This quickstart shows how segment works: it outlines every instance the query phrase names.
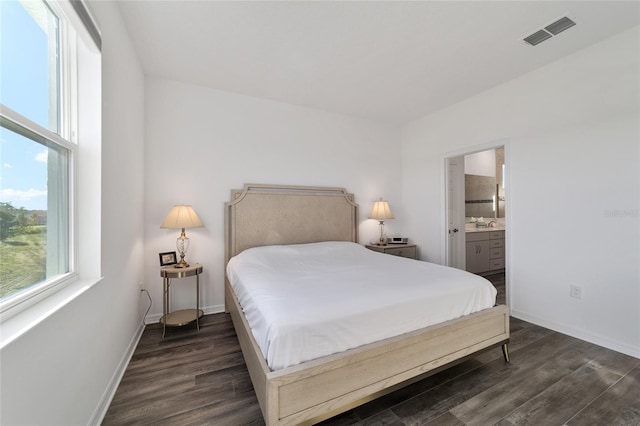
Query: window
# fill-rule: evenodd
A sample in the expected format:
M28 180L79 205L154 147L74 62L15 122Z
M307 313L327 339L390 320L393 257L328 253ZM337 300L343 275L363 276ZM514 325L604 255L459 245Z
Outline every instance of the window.
M74 173L79 149L76 139L78 121L75 113L78 109L79 96L77 84L79 39L72 22L79 22L76 15L69 19L74 10L67 4L60 2L48 3L42 0L1 0L0 5L0 173L0 313L54 287L75 275L74 231L75 189Z

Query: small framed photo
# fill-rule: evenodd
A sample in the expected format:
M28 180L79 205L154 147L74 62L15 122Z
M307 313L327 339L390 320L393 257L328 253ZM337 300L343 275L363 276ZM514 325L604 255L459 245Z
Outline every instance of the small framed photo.
M174 252L171 252L159 253L160 265L161 267L166 266L177 264L176 254L175 250Z

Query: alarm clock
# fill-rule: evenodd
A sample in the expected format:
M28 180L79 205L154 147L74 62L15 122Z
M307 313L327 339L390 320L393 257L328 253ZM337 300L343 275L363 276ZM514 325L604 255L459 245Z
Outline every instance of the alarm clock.
M408 242L408 238L406 237L389 237L387 240L388 244L407 244Z

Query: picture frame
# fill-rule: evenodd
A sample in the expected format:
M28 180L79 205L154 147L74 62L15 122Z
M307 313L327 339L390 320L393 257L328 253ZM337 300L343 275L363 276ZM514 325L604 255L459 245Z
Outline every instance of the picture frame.
M177 264L177 256L175 251L171 252L169 252L159 253L160 266L162 267Z

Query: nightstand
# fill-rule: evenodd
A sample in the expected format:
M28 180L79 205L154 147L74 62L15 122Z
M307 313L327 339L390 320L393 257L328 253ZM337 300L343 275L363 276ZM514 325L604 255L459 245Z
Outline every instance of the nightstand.
M366 245L366 248L378 252L413 259L417 259L417 249L415 244L388 244L384 246L374 245Z
M162 337L164 338L167 326L182 326L190 323L196 320L196 325L199 332L199 318L203 316L203 312L199 307L199 278L203 268L201 264L193 264L189 267L182 268L170 267L172 266L160 268L160 274L163 279L163 315L160 321L163 325L163 332ZM196 309L186 309L170 312L170 288L172 279L186 278L187 277L196 276Z

